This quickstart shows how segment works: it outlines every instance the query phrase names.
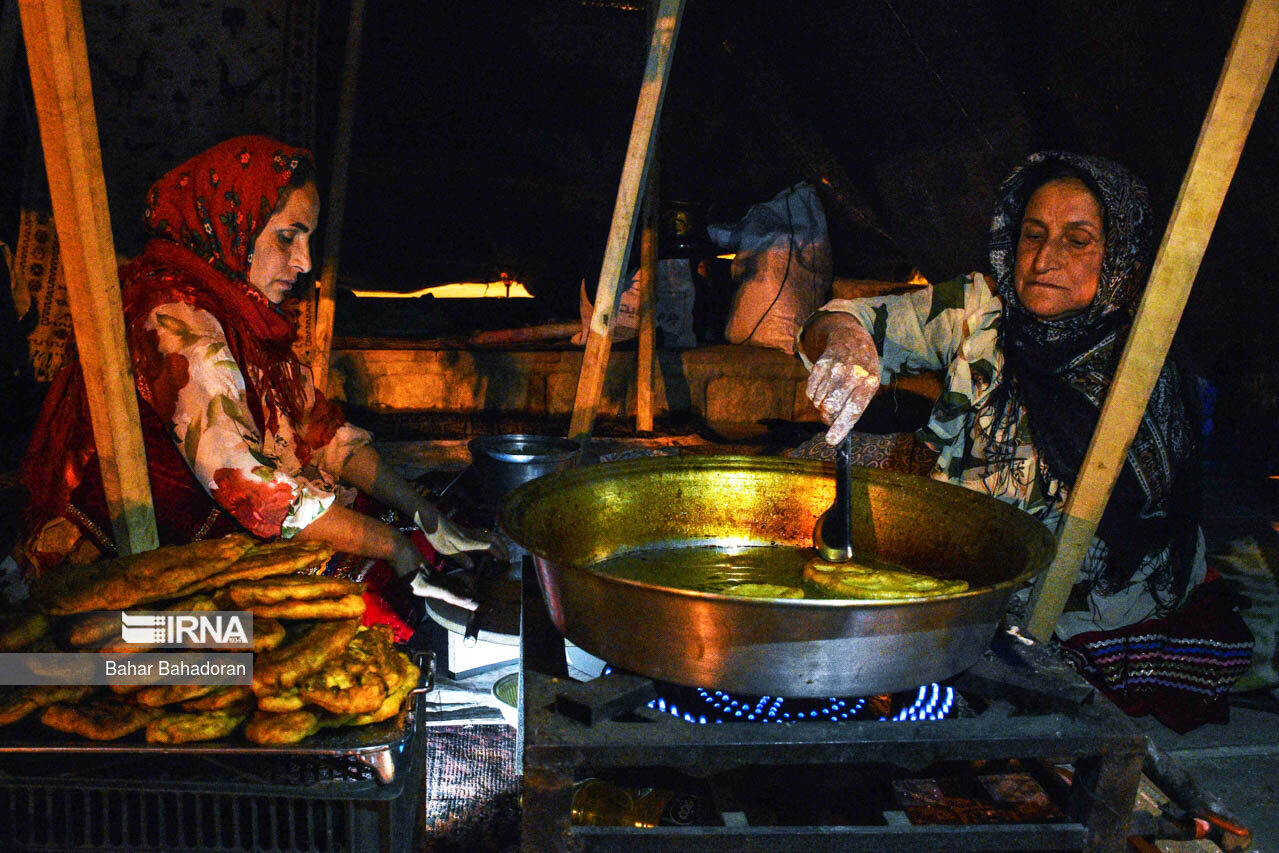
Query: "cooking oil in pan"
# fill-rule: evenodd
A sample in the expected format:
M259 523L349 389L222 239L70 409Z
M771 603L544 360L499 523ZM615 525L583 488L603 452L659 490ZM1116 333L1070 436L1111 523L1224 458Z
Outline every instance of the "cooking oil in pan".
M805 567L817 559L814 549L780 545L747 546L689 545L690 546L638 549L613 556L591 566L594 571L651 585L703 592L743 595L760 598L845 598L849 596L831 594L827 589L805 578ZM898 565L876 558L859 555L847 564L840 565L887 573L915 575Z

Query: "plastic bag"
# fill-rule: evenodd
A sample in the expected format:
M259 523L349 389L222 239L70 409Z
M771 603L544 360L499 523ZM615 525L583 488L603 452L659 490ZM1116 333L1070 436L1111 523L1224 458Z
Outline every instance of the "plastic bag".
M827 299L833 276L831 251L824 212L813 186L801 182L781 192L768 202L753 205L736 225L708 225L709 236L722 250L736 253L732 265L732 277L738 284L724 332L729 343L765 346L793 353L796 335L801 323Z
M662 346L668 348L694 348L697 343L693 328L694 284L688 259L659 259L654 299L655 325L663 331ZM614 342L632 339L638 335L639 290L637 286L640 274L637 268L618 297L613 335ZM587 295L583 279L579 297L579 310L582 328L571 340L576 345L584 344L593 312L593 306Z

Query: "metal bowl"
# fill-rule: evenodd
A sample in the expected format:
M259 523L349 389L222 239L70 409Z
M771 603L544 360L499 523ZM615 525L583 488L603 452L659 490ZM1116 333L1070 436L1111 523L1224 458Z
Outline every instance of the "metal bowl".
M506 723L511 726L518 727L519 723L519 672L514 672L502 676L495 682L491 690Z
M497 507L508 493L516 488L541 476L574 466L581 444L568 438L521 434L479 436L467 442L472 461L468 474L472 493L482 504Z
M972 665L989 645L1010 595L1048 565L1056 547L1052 536L1037 519L991 497L924 478L854 467L852 477L853 539L859 550L919 572L968 580L969 591L946 596L882 601L802 599L753 599L667 587L606 575L589 567L626 549L682 548L697 544L811 546L815 521L834 498L833 468L818 462L765 457L701 456L648 459L580 468L547 475L510 493L500 519L505 533L531 553L552 623L573 643L619 667L667 682L760 695L841 696L896 692L952 676Z

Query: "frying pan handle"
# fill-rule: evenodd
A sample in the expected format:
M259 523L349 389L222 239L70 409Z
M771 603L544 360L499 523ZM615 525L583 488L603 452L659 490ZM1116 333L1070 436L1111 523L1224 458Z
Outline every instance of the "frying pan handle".
M419 684L408 692L409 697L427 693L434 689L435 671L435 661L434 654L428 650L423 650L415 653L415 664L420 668Z

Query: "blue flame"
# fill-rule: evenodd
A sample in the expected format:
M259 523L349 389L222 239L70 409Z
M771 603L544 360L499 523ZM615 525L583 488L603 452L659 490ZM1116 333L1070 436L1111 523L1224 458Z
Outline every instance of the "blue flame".
M682 711L672 702L660 697L649 702L648 707L689 722L702 725L736 721L782 722L793 721L854 721L866 708L867 698L829 697L824 704L813 707L815 700L801 699L791 700L793 710L787 710L785 697L763 696L753 699L738 699L723 691L698 688L694 691L696 708ZM918 688L912 700L891 716L878 716L880 721L925 721L946 719L954 709L956 695L953 687L932 683ZM606 665L602 674L612 673L612 668Z

